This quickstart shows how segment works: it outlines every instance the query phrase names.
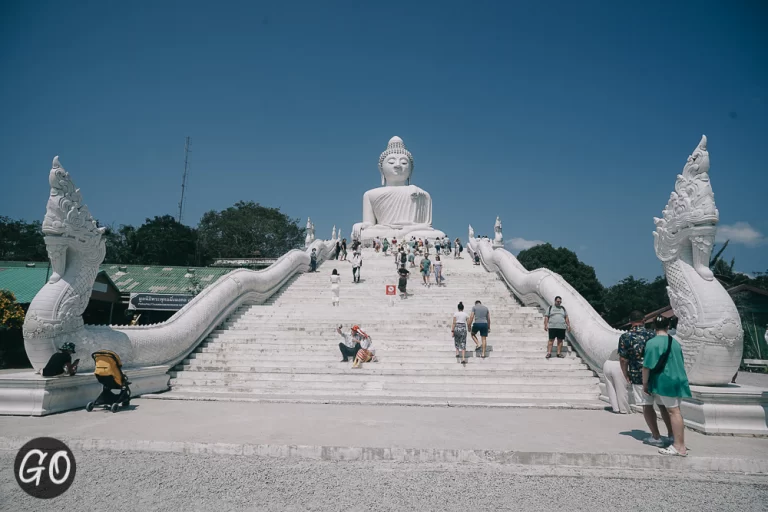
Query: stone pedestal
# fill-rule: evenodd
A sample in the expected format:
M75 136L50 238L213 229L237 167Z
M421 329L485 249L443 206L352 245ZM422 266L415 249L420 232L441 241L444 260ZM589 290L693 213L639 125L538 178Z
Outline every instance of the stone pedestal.
M684 400L681 406L681 410L686 427L705 434L722 435L745 435L768 436L768 389L744 385L732 384L724 387L690 386L693 398ZM604 381L600 382L600 399L605 402L609 402ZM642 407L630 403L631 409L637 413L642 413Z
M87 403L96 399L102 391L102 386L91 373L65 377L46 378L30 370L0 375L0 415L41 416L76 409L84 408ZM169 390L169 366L156 366L144 368L123 370L129 378L132 397Z
M686 426L706 434L762 435L768 437L768 389L744 385L732 384L724 387L690 386L692 398L684 401L681 407Z

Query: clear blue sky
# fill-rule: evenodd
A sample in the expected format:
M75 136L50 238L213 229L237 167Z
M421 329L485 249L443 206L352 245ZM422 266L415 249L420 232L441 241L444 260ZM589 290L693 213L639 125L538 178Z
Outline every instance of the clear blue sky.
M73 176L94 216L105 224L141 224L146 217L177 213L185 136L192 136L191 171L185 223L195 225L204 212L247 200L278 207L293 218L312 216L320 236L329 238L334 223L348 236L354 222L361 220L363 191L380 185L377 160L392 135L401 135L416 160L413 182L432 194L434 226L465 239L468 225L491 237L496 215L501 216L507 241L546 241L575 250L607 286L628 275L651 278L662 272L653 250L653 216L659 216L688 157L704 133L709 137L711 177L723 226L733 239L726 255L736 258L738 271L768 270L768 170L766 160L768 125L768 4L762 1L712 2L468 2L192 2L46 2L30 0L0 2L0 177L0 215L42 220L48 190L47 177L54 154Z

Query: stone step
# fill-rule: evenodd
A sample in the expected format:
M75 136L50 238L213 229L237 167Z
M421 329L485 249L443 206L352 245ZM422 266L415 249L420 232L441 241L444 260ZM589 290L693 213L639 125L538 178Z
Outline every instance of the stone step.
M429 398L414 396L387 397L347 396L326 395L320 396L294 394L276 394L262 395L224 392L208 393L203 388L199 391L176 390L157 394L142 395L142 399L179 400L188 400L283 403L326 404L396 405L435 407L436 406L474 407L519 408L578 409L603 410L606 403L594 398L570 398L566 400L562 397L539 397L535 399L517 398L488 398L482 399L448 396Z
M546 378L539 377L510 375L505 376L493 375L463 375L459 373L435 376L412 374L413 375L370 373L365 378L366 383L383 383L387 386L412 384L421 386L422 384L465 385L524 386L530 386L537 385L543 388L550 386L564 386L595 385L593 378L587 375L578 377L547 376ZM235 381L242 381L328 383L336 383L340 384L351 383L358 384L361 379L348 366L345 373L327 374L292 374L261 372L203 371L176 371L171 373L171 378L175 380L179 379ZM375 367L375 362L370 365ZM370 368L366 366L366 371Z
M416 268L411 268L408 299L386 297L384 286L398 283L393 256L377 255L366 249L361 282L353 285L349 263L337 261L325 262L318 273L305 273L292 280L263 304L245 304L237 308L195 351L171 372L171 391L155 397L171 399L229 400L278 402L436 405L457 404L472 406L529 407L534 406L602 408L597 377L568 347L566 359L545 359L547 337L539 308L521 306L501 279L467 260L446 259L443 270L446 285L423 287ZM457 302L463 301L468 313L477 298L491 310L492 326L487 359L476 357L473 341L468 337L468 365L459 364L449 330ZM379 362L364 364L361 370L352 370L350 362L341 363L336 328L340 323L346 332L355 323L372 336ZM330 269L337 268L342 276L340 307L331 306Z
M285 354L290 355L300 352L303 356L310 357L335 351L339 345L318 344L308 345L293 344L289 346L254 344L239 344L213 343L207 346L201 347L195 353L224 353L255 354L265 355L270 354ZM456 348L451 344L446 343L441 345L423 346L416 345L410 346L395 346L380 344L374 345L377 353L386 354L393 357L402 354L428 354L434 357L454 356ZM545 351L543 347L534 345L519 347L488 346L486 348L487 353L493 352L493 357L508 357L534 355L544 355ZM476 347L472 344L467 348L467 352L474 352Z
M227 337L204 341L200 348L211 347L218 347L236 350L244 346L253 348L274 350L283 349L325 350L338 345L335 341L321 338L316 339L294 338L271 340L260 339L247 341L239 339L229 339ZM378 349L398 351L437 350L452 350L454 346L453 339L446 335L443 339L426 339L409 341L395 340L378 341L374 344ZM541 350L546 344L546 340L542 346L542 340L532 341L511 342L496 338L487 344L487 350L510 351L530 351ZM468 337L467 348L474 350L475 346L474 342Z
M525 367L512 371L508 370L490 369L485 364L482 368L469 365L451 364L444 364L442 369L406 368L394 368L386 366L382 363L378 363L374 366L367 366L366 372L375 375L412 376L449 376L454 374L472 376L501 376L512 375L516 377L534 378L567 377L594 377L594 372L588 369L565 369L560 367L550 368L529 369ZM261 367L229 365L202 365L184 364L174 372L217 372L250 373L301 374L327 374L331 375L348 374L350 369L348 364L338 363L322 367L316 366L306 368L290 366L265 366Z
M228 380L181 378L170 379L171 389L188 389L201 388L211 391L218 389L226 392L265 393L295 392L303 394L322 394L353 395L359 393L371 395L392 396L403 395L430 397L450 395L454 396L491 398L496 397L521 397L532 398L538 396L558 396L567 395L584 397L599 392L597 385L560 385L544 386L538 383L528 385L496 386L492 389L480 387L474 388L465 384L464 389L459 385L420 383L417 391L413 389L414 384L393 382L368 382L365 375L361 375L357 382L348 382L345 388L341 383L326 383L292 382L288 381L278 382L253 380L232 382ZM365 368L349 371L365 374Z
M209 364L233 364L247 366L258 366L289 365L293 362L298 367L322 366L338 362L341 357L340 352L330 351L324 354L313 354L309 360L299 360L295 354L260 354L256 352L249 353L215 352L198 352L190 354L190 357L184 360L184 364L189 364L193 361ZM488 353L486 359L476 359L476 363L498 368L533 368L556 365L580 368L586 368L585 364L575 357L556 358L546 359L543 352L538 355L522 356L518 355L506 357L500 352L495 352ZM443 365L455 363L455 356L446 355L439 358L429 355L411 354L406 357L397 353L390 354L384 351L377 351L377 357L381 362L393 367L406 364L410 368L419 368L422 364L426 369L433 365Z
M328 313L345 314L352 312L363 314L409 316L415 318L426 316L440 315L451 317L456 310L454 303L447 307L438 304L428 307L410 308L402 304L395 306L383 308L379 305L375 307L352 303L335 307L329 301L325 304L317 304L313 308L284 306L280 307L265 306L255 307L248 311L232 313L232 318L262 318L266 316L292 318L296 315L302 315L302 318L326 318ZM522 320L543 319L541 314L525 312L504 307L491 309L491 313L505 318ZM464 311L468 313L472 312L468 308Z
M232 330L211 335L205 340L210 342L219 341L267 342L272 341L279 343L286 342L292 340L307 343L313 342L321 343L337 344L343 340L334 332L322 332L278 331L255 333L251 330ZM430 342L445 343L453 343L453 338L447 329L436 330L403 332L391 331L387 332L373 331L369 332L374 343L390 343L417 344ZM487 338L488 343L501 343L508 345L531 343L547 344L547 336L535 332L516 334L512 331L500 332L492 331ZM467 334L467 343L472 344L471 334ZM478 332L477 339L481 339Z

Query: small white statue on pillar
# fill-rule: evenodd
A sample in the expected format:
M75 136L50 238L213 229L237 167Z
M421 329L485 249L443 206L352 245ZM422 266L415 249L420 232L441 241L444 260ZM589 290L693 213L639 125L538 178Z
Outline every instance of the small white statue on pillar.
M306 228L305 246L308 247L313 243L315 239L314 230L314 225L311 221L311 218L308 217Z
M469 231L468 235L469 239L471 239L475 237L474 229L473 229L471 225L469 225Z
M504 244L503 242L502 229L502 224L498 215L494 227L495 237L492 246L495 248L503 248Z
M337 234L336 227L334 224L332 232L332 240L337 240Z

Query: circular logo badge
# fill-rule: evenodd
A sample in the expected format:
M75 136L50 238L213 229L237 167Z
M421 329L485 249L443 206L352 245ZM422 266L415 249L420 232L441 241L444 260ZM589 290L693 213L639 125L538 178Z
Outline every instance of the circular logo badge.
M31 440L20 449L15 459L14 472L17 483L28 494L39 499L48 499L58 497L69 489L75 477L76 471L76 463L72 451L62 442L56 439L47 437L42 437Z

